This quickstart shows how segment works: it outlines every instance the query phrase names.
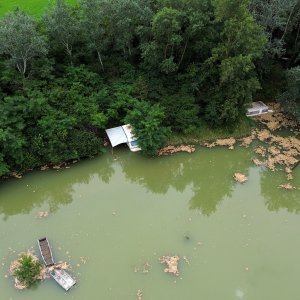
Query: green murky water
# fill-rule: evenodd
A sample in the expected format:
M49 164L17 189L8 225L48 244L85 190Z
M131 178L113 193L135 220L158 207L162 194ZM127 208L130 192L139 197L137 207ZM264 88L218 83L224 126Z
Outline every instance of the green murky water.
M300 299L300 215L300 190L289 191L278 189L278 185L286 182L283 172L274 173L253 166L251 162L252 151L245 149L230 150L220 149L209 150L201 148L194 154L179 154L172 156L147 160L138 154L130 153L125 147L114 150L114 157L109 153L99 158L83 162L61 171L32 172L20 180L13 179L0 184L0 299L44 300L51 299L85 299L124 300L137 299L137 290L142 289L143 300L188 299L230 300L239 299L270 299ZM11 278L5 278L10 263L18 253L33 246L37 253L36 239L47 235L52 245L55 260L68 260L73 267L71 273L78 279L78 285L67 294L52 280L40 283L36 288L21 292L14 289ZM180 276L176 277L163 272L164 267L158 263L159 256L176 254L189 260L189 264L182 258L179 264ZM244 185L235 183L231 177L236 170L248 174L250 180ZM39 211L50 211L49 217L41 219L36 217ZM295 172L294 184L300 183L300 167ZM152 265L147 274L142 271L144 263ZM82 263L80 257L88 258L86 264Z

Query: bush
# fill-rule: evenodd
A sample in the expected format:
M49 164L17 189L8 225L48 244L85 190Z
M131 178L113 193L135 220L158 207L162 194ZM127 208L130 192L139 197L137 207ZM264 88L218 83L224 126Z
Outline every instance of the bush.
M159 105L152 105L148 102L144 101L136 101L132 109L128 113L125 119L125 122L131 124L134 128L133 134L138 138L138 143L141 148L143 153L147 155L155 155L157 152L163 145L169 132L168 128L162 126L164 115L162 110Z
M25 255L24 253L18 261L20 263L20 267L15 271L13 275L23 284L27 287L29 287L35 283L38 279L42 266L41 265L38 261L34 260L32 256L30 255Z

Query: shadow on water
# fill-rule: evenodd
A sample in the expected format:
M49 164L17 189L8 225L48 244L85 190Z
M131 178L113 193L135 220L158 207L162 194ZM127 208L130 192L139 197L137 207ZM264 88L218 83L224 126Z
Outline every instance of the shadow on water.
M247 174L249 169L251 156L250 152L243 149L238 149L233 152L228 150L220 149L208 150L202 148L193 154L182 153L167 157L161 157L150 159L144 159L140 156L134 161L135 165L133 167L132 154L122 156L119 162L127 179L140 185L154 193L166 194L170 187L182 193L189 185L194 195L190 198L189 205L191 209L199 209L203 215L209 215L216 211L218 205L225 196L230 196L234 185L233 174L238 171Z
M95 163L95 160L87 160L75 165L70 166L70 169L63 169L59 171L49 170L44 172L38 171L26 174L22 179L10 179L0 183L0 215L3 215L4 221L10 216L18 214L26 214L30 213L32 209L45 205L49 205L49 211L52 213L56 211L62 206L70 204L73 200L74 192L74 188L76 184L88 184L95 175L104 183L109 183L110 179L114 173L112 165L113 158L108 155L104 155L101 159L101 164ZM81 170L83 166L84 171Z
M265 200L266 207L271 211L278 211L285 208L289 212L299 214L300 212L300 189L291 190L287 190L279 188L279 185L286 183L287 181L282 171L281 177L276 171L275 173L268 171L270 172L263 172L261 175L261 193ZM297 185L298 188L300 184L295 184L299 182L300 169L298 168L297 172L294 179L291 183Z

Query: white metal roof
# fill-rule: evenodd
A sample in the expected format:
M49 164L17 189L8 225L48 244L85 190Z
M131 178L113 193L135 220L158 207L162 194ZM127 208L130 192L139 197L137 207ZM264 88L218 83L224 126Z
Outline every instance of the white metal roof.
M124 130L122 126L118 126L120 127L110 128L112 129L106 129L106 132L108 136L111 143L112 147L114 147L118 145L123 143L127 143L128 141L127 135L126 135Z
M138 144L138 142L135 136L133 135L132 131L132 127L130 124L126 124L121 126L109 129L106 129L106 132L111 143L112 147L114 147L118 145L126 142L131 151L136 152L136 151L140 151L141 149Z

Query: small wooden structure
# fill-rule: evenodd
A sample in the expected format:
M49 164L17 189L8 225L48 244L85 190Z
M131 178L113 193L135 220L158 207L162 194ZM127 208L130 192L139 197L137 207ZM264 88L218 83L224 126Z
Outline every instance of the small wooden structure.
M67 272L62 269L53 269L51 272L50 270L50 274L57 283L63 288L67 291L73 286L76 284L76 280L73 279Z
M41 255L46 266L47 267L53 266L54 264L53 256L52 253L51 248L49 244L48 240L45 236L44 238L38 239L38 244L41 254Z

